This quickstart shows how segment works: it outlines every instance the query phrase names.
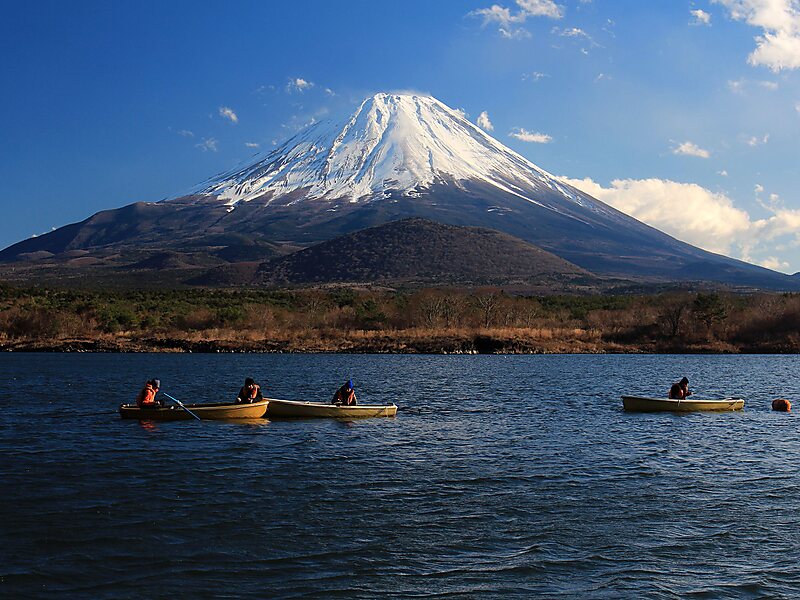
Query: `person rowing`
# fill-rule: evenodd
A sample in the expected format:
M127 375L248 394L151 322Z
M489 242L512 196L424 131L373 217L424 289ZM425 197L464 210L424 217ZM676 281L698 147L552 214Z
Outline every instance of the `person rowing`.
M348 406L353 406L357 405L357 401L352 380L348 380L337 390L333 398L332 403L333 404Z
M163 402L155 398L160 388L160 381L157 379L152 379L147 381L142 389L138 394L136 399L136 403L139 408L147 409L148 408L159 408L163 406Z
M692 392L688 390L688 386L689 382L688 378L684 377L678 382L673 383L669 391L668 399L673 399L682 400L692 395Z
M236 400L237 403L252 403L261 401L263 399L263 395L261 391L260 385L255 382L253 378L245 378L244 386L240 390Z

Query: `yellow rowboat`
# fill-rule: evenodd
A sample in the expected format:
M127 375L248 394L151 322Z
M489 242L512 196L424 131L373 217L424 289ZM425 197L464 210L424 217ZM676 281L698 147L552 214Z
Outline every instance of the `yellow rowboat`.
M261 401L252 403L223 403L187 404L183 405L198 417L205 420L249 419L262 418L265 414L269 401L265 399ZM120 414L123 419L154 420L161 421L190 420L195 418L179 406L172 406L157 408L140 408L134 404L120 405Z
M678 412L705 411L734 411L743 409L745 401L741 398L709 399L686 399L680 400L674 399L654 398L631 396L622 396L624 410L628 411L647 412L665 411Z
M270 399L267 411L267 418L353 418L376 417L391 417L396 415L397 409L396 404L386 405L366 405L344 406L331 404L297 401Z

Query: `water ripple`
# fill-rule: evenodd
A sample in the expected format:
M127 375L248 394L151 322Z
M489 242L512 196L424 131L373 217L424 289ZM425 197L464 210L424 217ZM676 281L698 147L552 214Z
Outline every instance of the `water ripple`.
M0 479L6 501L1 506L0 594L9 597L65 596L95 598L190 596L306 598L617 597L794 597L799 589L800 474L795 415L770 412L770 399L792 393L780 383L793 381L800 359L786 356L479 356L321 356L5 355L0 358L0 388L4 417L0 424ZM158 374L169 394L194 401L214 401L248 375L257 375L270 395L327 399L342 374L353 375L362 401L399 403L397 418L359 421L259 421L243 423L138 423L119 420L115 406L130 399L140 381ZM629 414L621 411L621 393L654 394L685 373L700 392L747 396L747 410L734 414ZM126 390L118 398L107 390Z

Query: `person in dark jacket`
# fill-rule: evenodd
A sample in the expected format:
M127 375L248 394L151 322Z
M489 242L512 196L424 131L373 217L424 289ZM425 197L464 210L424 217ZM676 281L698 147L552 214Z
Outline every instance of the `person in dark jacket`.
M240 390L236 400L237 403L251 403L261 401L263 397L260 386L251 378L246 378L243 386Z
M353 406L357 405L357 401L352 380L349 380L339 388L335 394L332 401L333 404L338 404L348 406Z
M668 398L672 399L676 399L681 400L685 399L693 393L688 390L688 385L689 381L687 377L683 377L679 382L673 383L670 389Z

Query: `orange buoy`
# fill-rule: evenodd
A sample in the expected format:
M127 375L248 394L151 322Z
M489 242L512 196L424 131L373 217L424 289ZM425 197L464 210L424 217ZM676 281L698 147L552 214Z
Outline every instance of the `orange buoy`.
M791 402L786 399L779 398L772 401L772 410L777 411L787 412L791 411Z

